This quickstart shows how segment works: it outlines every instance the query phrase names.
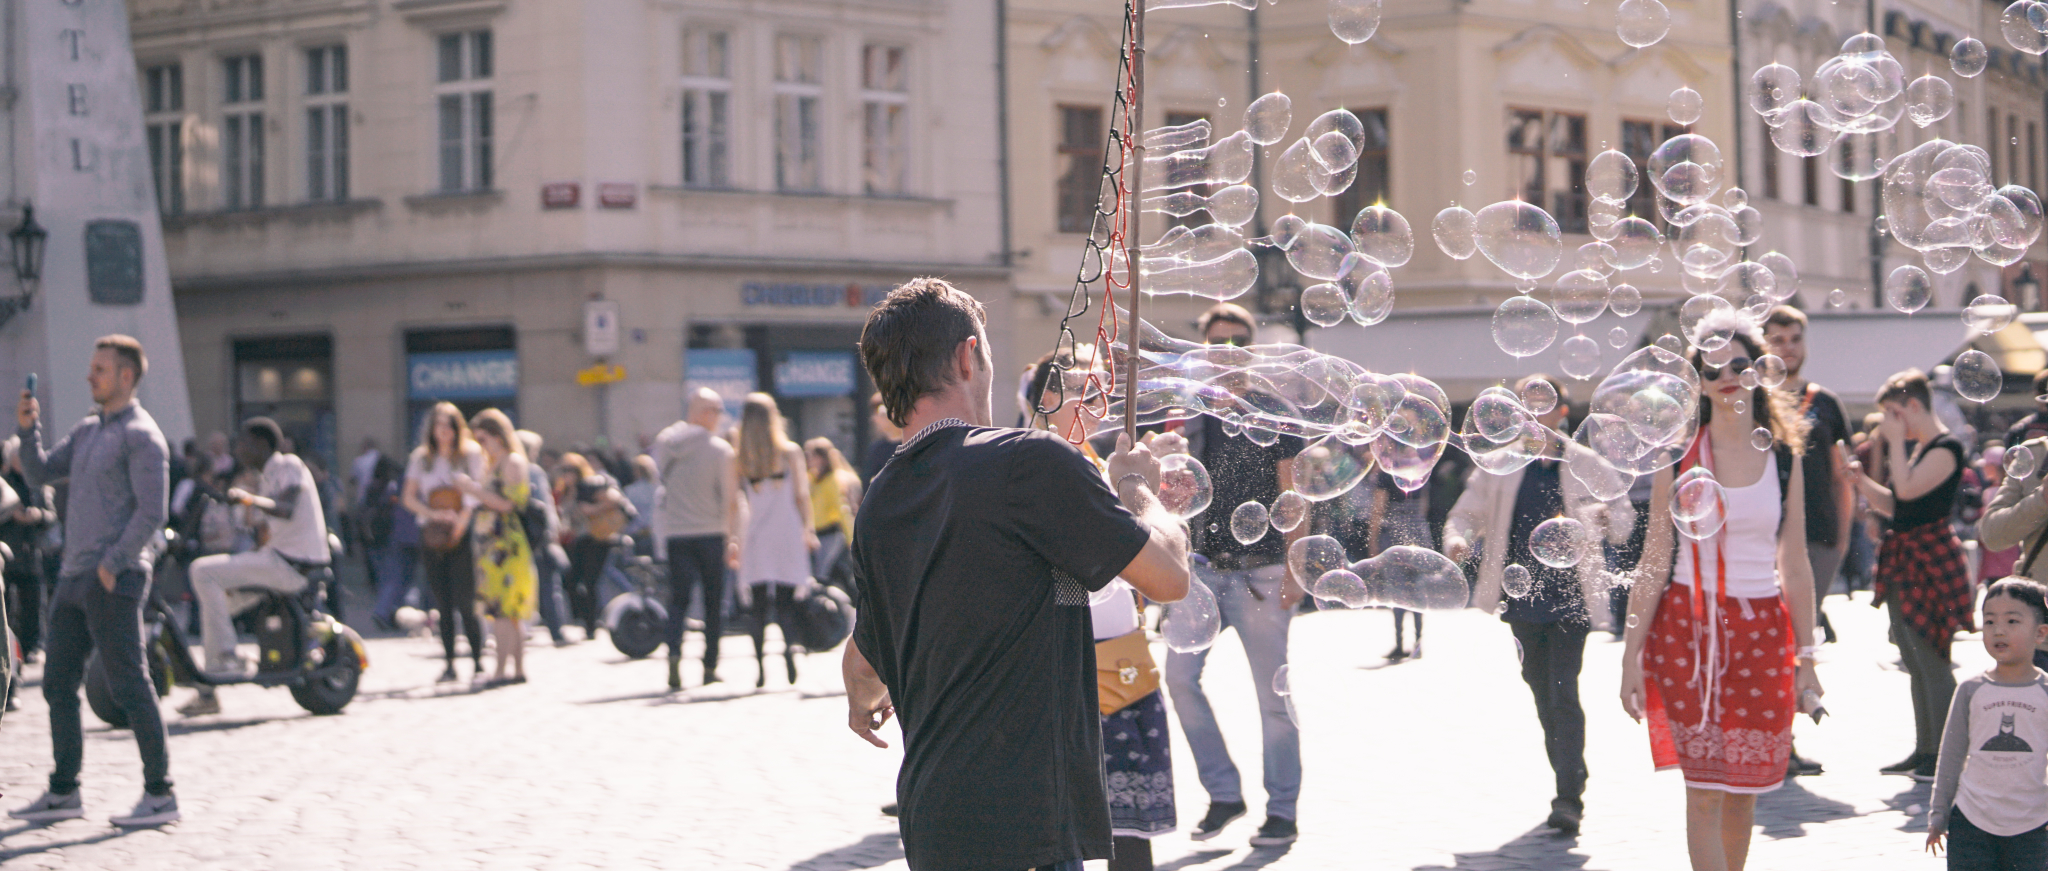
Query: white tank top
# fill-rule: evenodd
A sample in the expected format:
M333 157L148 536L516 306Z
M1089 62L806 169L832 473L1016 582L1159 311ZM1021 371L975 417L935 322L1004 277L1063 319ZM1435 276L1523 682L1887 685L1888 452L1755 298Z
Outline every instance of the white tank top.
M1766 463L1757 482L1742 488L1724 488L1727 521L1718 535L1698 543L1680 536L1677 543L1678 555L1672 580L1691 587L1695 577L1693 555L1696 546L1702 561L1697 576L1712 590L1721 559L1726 559L1726 595L1738 598L1771 598L1780 594L1776 565L1777 548L1782 506L1775 451L1766 453Z

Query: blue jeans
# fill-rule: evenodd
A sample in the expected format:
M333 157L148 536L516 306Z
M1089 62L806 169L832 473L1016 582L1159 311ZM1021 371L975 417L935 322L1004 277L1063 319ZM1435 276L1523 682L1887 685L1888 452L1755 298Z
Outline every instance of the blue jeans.
M368 553L378 593L374 614L386 622L393 620L396 611L404 602L407 595L415 586L420 551L417 547L388 544L383 547L371 549Z
M2039 871L2048 859L2048 827L2041 827L2013 836L1997 836L1984 831L1971 822L1956 808L1951 811L1948 844L1948 868L1952 871Z
M1236 629L1246 654L1254 684L1263 732L1263 768L1267 815L1294 820L1300 788L1301 774L1299 731L1288 713L1285 700L1273 690L1273 676L1287 661L1288 636L1291 614L1281 603L1286 567L1279 565L1244 571L1220 571L1197 565L1196 577L1215 591L1224 627ZM1244 802L1240 774L1231 759L1208 697L1200 684L1209 650L1192 653L1168 652L1164 679L1197 767L1198 778L1213 802Z

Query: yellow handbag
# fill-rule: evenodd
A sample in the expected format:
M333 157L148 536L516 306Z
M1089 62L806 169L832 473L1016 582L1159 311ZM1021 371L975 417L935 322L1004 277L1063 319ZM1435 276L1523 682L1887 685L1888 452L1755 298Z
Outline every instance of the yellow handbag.
M1141 628L1124 635L1096 643L1099 708L1102 715L1107 716L1125 708L1159 689L1161 682L1160 670L1153 659L1145 631Z

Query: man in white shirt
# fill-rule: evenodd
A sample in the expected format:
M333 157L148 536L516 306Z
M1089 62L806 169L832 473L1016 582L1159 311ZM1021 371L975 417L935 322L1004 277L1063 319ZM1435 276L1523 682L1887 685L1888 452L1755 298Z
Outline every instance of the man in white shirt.
M213 555L196 560L190 568L191 585L201 610L202 638L208 673L223 677L242 677L248 670L235 651L236 634L231 620L237 608L230 605L230 592L262 588L295 595L307 584L300 568L330 563L326 527L315 481L306 464L295 455L278 451L284 440L280 427L269 418L257 417L244 422L235 446L238 459L248 467L261 469L261 494L252 494L237 488L227 491L231 503L255 509L269 534L258 549L241 553ZM188 716L216 713L221 709L212 687L200 686L198 696L178 711Z

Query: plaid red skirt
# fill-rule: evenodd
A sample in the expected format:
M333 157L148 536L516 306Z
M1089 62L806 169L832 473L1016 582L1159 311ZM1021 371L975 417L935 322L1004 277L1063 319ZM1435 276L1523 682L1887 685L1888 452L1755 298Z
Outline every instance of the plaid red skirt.
M1946 656L1955 632L1974 629L1974 593L1969 582L1963 549L1949 522L1945 520L1889 533L1880 547L1873 585L1873 607L1882 607L1890 595L1898 600L1902 617L1940 653Z
M1721 599L1718 626L1701 632L1694 614L1694 589L1674 582L1666 588L1653 619L1642 656L1653 761L1657 770L1680 768L1688 787L1752 794L1775 790L1784 780L1792 744L1791 726L1796 712L1793 628L1783 598ZM1714 661L1702 661L1711 649Z

